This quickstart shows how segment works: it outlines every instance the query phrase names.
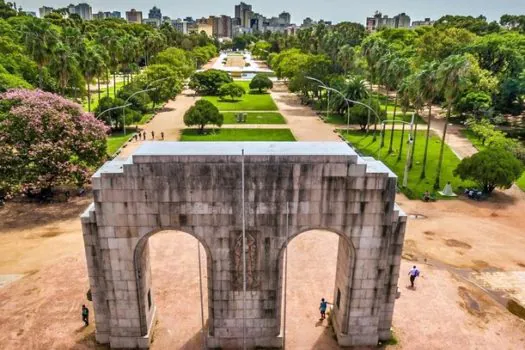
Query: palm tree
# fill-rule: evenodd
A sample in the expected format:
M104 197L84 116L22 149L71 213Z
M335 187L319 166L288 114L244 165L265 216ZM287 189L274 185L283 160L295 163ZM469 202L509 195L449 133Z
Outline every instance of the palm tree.
M35 19L30 21L29 21L23 29L23 38L25 42L25 45L29 53L37 64L39 75L39 88L43 89L43 69L49 62L52 56L53 49L57 42L57 36L51 28L51 22Z
M163 49L166 43L166 39L163 34L157 31L145 31L142 35L141 39L142 41L141 45L144 49L144 57L146 67L150 63L151 57Z
M393 120L395 121L397 109L398 95L399 88L404 78L409 75L410 69L408 60L405 58L395 57L390 64L388 68L388 77L389 85L395 90L394 111L393 116ZM395 123L396 122L392 122L392 125L390 141L388 153L391 153L393 150L393 139L395 127Z
M344 74L349 74L347 73L355 68L356 64L355 49L351 46L347 44L341 46L337 54L336 59L337 63L342 67Z
M432 104L438 93L437 84L437 77L436 75L439 64L435 61L427 63L423 66L421 71L417 75L416 84L421 92L422 97L425 101L428 108L428 115L424 156L422 166L422 171L420 177L422 179L426 177L426 167L431 124L432 114Z
M414 79L413 75L412 75L405 78L401 83L398 90L398 95L401 108L403 115L403 122L405 119L406 113L410 107L410 88L412 83ZM404 141L405 123L402 123L402 132L397 161L401 159Z
M367 63L369 76L368 77L370 85L369 105L372 105L372 100L373 85L376 81L378 74L377 64L379 60L388 50L387 44L385 40L380 38L370 37L363 42L362 49L362 53ZM375 140L375 133L377 129L377 120L375 120L374 125L374 142ZM377 95L378 101L378 107L379 105L379 94Z
M415 110L416 115L420 115L420 111L421 111L424 105L424 101L422 93L415 81L416 77L412 74L409 78L410 80L409 87L409 91L410 99ZM415 123L414 128L414 138L412 141L412 149L415 149L416 145L417 137L417 133L418 123ZM411 152L409 164L409 169L412 169L413 163L414 152Z
M58 83L62 95L65 95L65 90L68 85L71 76L78 68L77 54L71 50L71 48L65 44L61 43L58 43L53 50L53 55L50 62L52 69L57 74L58 78Z
M136 62L138 58L139 54L138 55L139 49L139 44L138 39L130 35L127 35L121 38L120 42L122 49L121 64L125 73L128 73L130 70L130 65ZM129 76L128 81L129 83Z
M391 71L389 67L395 58L394 54L388 52L382 56L378 61L376 65L378 73L378 103L380 103L379 85L383 85L385 89L385 93L386 97L385 102L385 114L387 117L388 113L387 109L388 107L388 92L389 82L391 81L390 76ZM384 131L387 125L383 124L383 130L380 147L381 149L384 145L384 138L385 136Z
M81 68L85 81L87 87L88 109L89 113L91 110L91 97L90 84L93 78L97 72L97 61L100 59L95 50L92 46L87 46L82 56L81 63Z
M465 79L470 65L468 59L462 55L451 55L444 60L440 65L437 72L437 79L441 88L443 90L447 107L447 113L445 119L439 157L434 186L436 190L440 188L440 176L443 159L444 146L445 142L449 118L450 118L454 101L458 98L465 87L466 79Z
M108 85L109 83L107 75L108 69L109 55L107 51L104 47L100 45L95 45L95 49L97 57L96 68L97 85L98 101L101 97L100 81L101 77L106 77L106 85L109 93L109 89Z

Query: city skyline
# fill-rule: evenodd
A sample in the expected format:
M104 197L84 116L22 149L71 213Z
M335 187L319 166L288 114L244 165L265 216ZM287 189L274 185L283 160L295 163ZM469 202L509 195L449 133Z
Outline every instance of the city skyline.
M461 3L451 0L444 0L438 4L430 0L415 1L411 0L401 0L394 3L383 0L372 0L362 4L340 0L327 0L327 2L311 4L307 7L298 0L279 1L275 0L257 1L244 1L253 7L254 12L267 16L275 16L284 11L291 13L291 23L300 24L304 18L309 17L315 20L322 19L335 22L348 21L365 24L366 18L372 15L377 10L385 14L392 16L405 12L414 20L422 20L427 17L437 19L446 14L457 15L484 15L489 21L494 20L498 21L502 14L525 14L525 3L519 4L512 0L502 0L497 3L489 0L482 0L475 3ZM123 13L133 8L146 14L154 6L160 8L163 15L175 19L190 16L194 18L207 17L211 15L226 15L234 17L234 6L241 1L224 1L220 3L210 2L208 6L192 3L175 4L164 0L160 1L139 3L116 0L110 4L100 0L86 1L93 9L93 14L102 11L119 11ZM66 7L73 2L66 0L51 1L45 0L26 0L17 1L17 5L22 7L25 11L33 11L38 13L38 8L45 6L57 8Z

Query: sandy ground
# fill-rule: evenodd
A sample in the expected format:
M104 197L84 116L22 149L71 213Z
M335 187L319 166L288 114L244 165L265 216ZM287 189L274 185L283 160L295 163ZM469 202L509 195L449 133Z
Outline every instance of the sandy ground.
M235 67L244 68L245 64L245 61L243 55L228 55L227 58L225 65L225 67Z

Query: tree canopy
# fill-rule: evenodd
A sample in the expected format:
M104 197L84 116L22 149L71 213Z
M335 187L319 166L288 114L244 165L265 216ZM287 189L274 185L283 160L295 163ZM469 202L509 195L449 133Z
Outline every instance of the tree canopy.
M249 87L253 90L257 90L260 94L264 90L273 88L273 83L267 75L259 73L254 76L250 82Z
M206 100L198 100L184 115L184 121L185 125L189 127L194 126L198 126L200 133L203 133L205 126L209 124L216 125L220 127L223 123L223 115L218 111L217 107L210 102Z

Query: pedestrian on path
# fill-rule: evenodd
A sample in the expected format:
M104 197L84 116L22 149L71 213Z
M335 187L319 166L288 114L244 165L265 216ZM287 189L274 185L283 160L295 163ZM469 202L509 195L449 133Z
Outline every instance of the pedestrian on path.
M82 319L85 324L85 326L88 326L89 324L89 309L84 305L82 305Z
M164 132L159 133L161 134L161 140L164 140Z
M321 316L320 321L324 320L326 317L326 311L328 304L331 304L323 298L322 297L319 309L320 311Z
M412 269L409 272L411 287L412 288L414 289L415 287L415 279L419 276L420 272L415 265L414 265Z
M143 139L145 142L146 138L146 131L143 131Z
M154 131L151 131L152 140L156 139L154 137Z

